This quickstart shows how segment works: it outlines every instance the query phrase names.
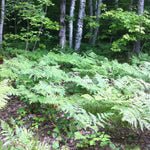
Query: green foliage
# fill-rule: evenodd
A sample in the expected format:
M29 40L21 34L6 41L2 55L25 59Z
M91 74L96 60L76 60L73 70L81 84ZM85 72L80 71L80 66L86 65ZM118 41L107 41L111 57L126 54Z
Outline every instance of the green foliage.
M103 127L107 120L113 121L118 120L123 123L127 122L136 128L140 127L141 131L145 128L150 128L149 115L150 104L149 103L150 83L149 68L150 64L148 55L144 55L140 58L134 57L130 64L125 63L121 64L116 61L109 61L107 58L99 56L93 53L82 56L74 53L72 54L55 53L51 52L36 61L30 61L26 58L22 56L18 56L10 60L5 60L4 64L1 68L1 78L10 78L16 88L12 93L14 95L19 95L22 99L27 101L30 104L39 103L38 107L43 104L58 105L57 109L70 114L77 122L78 126L86 128L89 127L96 130L98 125Z
M144 39L145 37L145 31L146 33L145 27L148 26L149 26L149 21L148 17L139 15L136 14L136 12L132 12L124 11L121 9L116 9L118 10L113 10L105 12L101 17L104 19L110 19L110 18L114 20L109 27L108 32L108 33L112 34L116 33L121 30L125 32L123 33L119 39L113 42L112 46L112 50L115 51L120 51L122 45L126 46L130 41L135 41L139 38ZM142 28L141 26L142 23Z
M96 20L94 20L94 16L92 16L89 20L89 25L94 28L98 26L99 27L101 28L102 32L99 37L101 39L108 39L110 36L110 42L111 40L112 44L111 50L116 52L119 51L123 50L123 47L127 47L132 41L132 43L136 42L137 39L149 39L146 33L149 27L149 18L146 12L144 16L142 16L137 14L136 12L132 11L122 11L124 10L120 8L116 10L114 10L106 11L99 16L99 17L102 21L102 23L98 25L96 24ZM105 26L106 27L102 26L107 23ZM142 23L142 27L141 25Z
M59 142L58 141L54 142L54 143L52 147L55 149L59 148Z
M116 9L118 10L113 10L105 12L101 17L104 19L110 19L110 18L114 20L109 27L108 32L109 34L116 33L119 31L124 30L125 30L125 34L121 35L123 36L117 40L113 42L112 46L112 50L115 51L119 51L121 50L120 47L122 45L126 46L129 41L136 41L136 35L143 34L144 34L144 28L141 28L139 24L142 20L142 16L138 16L135 12L130 12L124 11L121 9Z
M11 93L12 88L8 86L8 80L4 80L0 82L0 109L1 109L6 105L7 101L9 98L7 95L9 95L9 93Z
M110 138L109 140L110 136L104 133L105 132L101 133L99 132L97 133L83 136L80 132L76 132L75 135L75 139L81 139L84 141L79 141L81 142L77 143L77 147L89 147L89 145L92 146L96 145L97 142L100 142L100 146L102 147L107 145L111 143Z
M150 97L150 56L143 54L138 57L134 57L127 63L120 63L116 60L111 60L121 55L120 51L124 51L122 55L129 53L132 45L140 38L143 45L141 51L146 48L149 52L149 25L150 23L149 12L145 12L143 16L139 15L132 11L124 11L120 8L116 10L112 10L106 11L106 4L101 5L102 14L97 18L95 16L85 17L87 24L93 31L98 27L99 29L99 37L96 39L103 41L94 46L81 44L82 56L77 54L71 49L66 47L65 51L60 49L59 46L48 53L45 49L51 49L58 39L58 32L53 30L59 30L59 26L57 22L59 17L58 7L61 3L55 0L55 7L49 8L54 5L51 0L42 0L23 2L7 0L6 4L5 31L5 40L13 43L6 43L5 41L3 45L4 49L0 53L0 60L4 59L3 56L15 57L9 60L4 60L4 65L0 65L0 110L6 103L9 95L16 95L27 104L27 108L22 108L17 111L19 116L16 123L12 120L12 128L4 122L1 122L3 130L2 133L6 137L3 142L0 140L0 149L49 149L48 146L41 143L34 137L33 133L23 128L18 127L17 125L23 127L24 122L23 118L29 113L36 113L41 112L41 116L35 115L29 128L37 131L44 121L51 121L54 127L52 131L48 130L45 134L49 135L53 135L54 138L66 134L70 137L75 137L81 140L77 146L80 147L94 146L98 141L101 146L109 145L113 149L117 148L110 142L110 137L102 132L98 132L99 126L106 128L110 126L115 131L114 123L118 128L124 126L141 129L150 129L150 105L149 101ZM83 135L77 130L90 128L96 131L95 134ZM61 144L59 140L52 144L52 148L58 149ZM78 7L74 18L70 18L66 13L66 21L72 20L76 22ZM34 54L29 51L34 51L36 45L40 40L39 47ZM85 37L84 41L93 35L84 32ZM128 7L130 0L124 4L120 3L119 6ZM58 119L57 112L66 114ZM70 6L70 1L66 1L66 6ZM107 2L108 5L112 6L112 2ZM97 19L101 19L98 25ZM26 53L22 50L26 48ZM80 4L78 0L77 6Z
M25 128L21 128L16 125L14 120L12 119L11 118L12 125L13 123L13 128L12 128L5 122L1 120L1 127L3 130L1 132L2 135L6 137L3 140L4 142L1 141L0 147L1 145L0 149L8 149L6 150L10 149L25 150L34 150L32 149L37 150L50 150L50 147L46 144L44 144L38 141L37 136L35 138L34 135L31 131L29 131Z
M50 6L54 4L49 0L44 0L46 1L37 0L39 1L35 3L31 2L21 2L17 5L14 6L14 9L19 11L19 13L18 13L23 20L27 24L24 26L22 26L21 32L18 34L5 34L5 40L12 40L12 39L24 41L26 42L26 46L27 50L30 42L31 43L35 42L35 43L41 39L39 37L41 33L42 35L42 30L44 25L45 29L58 30L59 30L59 26L57 22L53 21L52 21L47 17L46 16L47 10L47 6ZM42 9L45 7L45 10Z
M5 56L4 59L5 57L10 58L18 56L16 55L21 55L26 57L31 60L37 60L41 58L42 56L47 54L49 52L47 50L43 49L35 49L37 50L33 53L29 51L28 52L26 55L25 52L23 49L19 49L15 47L9 46L7 47L5 47L5 51L4 52L0 52Z

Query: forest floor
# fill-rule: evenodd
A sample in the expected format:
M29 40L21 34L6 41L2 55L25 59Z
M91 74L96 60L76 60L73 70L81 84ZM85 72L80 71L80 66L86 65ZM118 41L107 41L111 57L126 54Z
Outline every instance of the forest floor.
M111 136L111 139L114 144L118 147L123 150L125 149L130 150L150 150L150 131L145 130L142 134L138 134L141 132L139 131L134 131L130 129L124 128L121 129L116 126L115 130L113 132L111 131L105 131L107 134ZM18 110L22 108L26 108L27 106L25 103L18 99L14 97L12 97L10 101L9 99L8 102L6 106L3 110L0 110L0 119L5 121L10 125L11 125L10 120L11 117L15 119L19 118ZM49 131L53 131L54 127L54 125L52 121L43 122L39 124L38 129L33 129L32 131L36 134L38 134L38 139L42 142L52 145L57 140L59 140L58 137L54 137L52 132L49 133ZM74 137L69 138L66 134L67 133L61 133L61 138L63 139L59 144L60 148L65 145L66 146L71 150L77 150L75 149L82 150L86 150L84 149L91 150L114 150L111 148L106 146L102 148L98 145L100 144L98 142L97 145L93 147L83 148L77 148L76 144L80 140L75 140ZM22 126L28 129L32 126L33 122L33 117L42 115L38 113L39 114L33 113L35 114L24 114L26 115L19 120L24 124ZM91 130L87 131L83 130L79 131L84 135L92 132ZM64 116L63 115L63 113L59 114L59 112L56 117ZM4 137L0 134L0 138L3 139ZM100 131L105 130L100 128ZM0 133L1 131L2 130L0 127ZM28 122L27 120L28 117Z

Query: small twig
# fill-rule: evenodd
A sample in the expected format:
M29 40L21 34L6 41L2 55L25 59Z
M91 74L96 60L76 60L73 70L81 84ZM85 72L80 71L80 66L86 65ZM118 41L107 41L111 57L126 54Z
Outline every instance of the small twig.
M43 128L38 131L41 131L47 129L49 127L51 128L52 126L53 125L49 126L51 125L45 127L41 127Z

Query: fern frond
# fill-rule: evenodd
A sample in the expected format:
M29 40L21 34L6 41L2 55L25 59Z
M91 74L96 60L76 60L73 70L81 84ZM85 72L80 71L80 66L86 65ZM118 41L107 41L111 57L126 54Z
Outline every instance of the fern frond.
M1 126L3 130L2 130L1 134L5 136L3 145L3 149L4 147L10 149L25 150L29 149L27 150L34 150L32 149L41 150L50 150L50 146L49 146L46 144L42 143L35 138L33 133L25 128L22 128L18 127L15 123L14 126L14 130L11 128L10 127L7 123L1 120Z
M10 91L11 89L8 85L8 80L4 80L0 82L0 109L1 109L6 105L7 101L9 98L7 95Z

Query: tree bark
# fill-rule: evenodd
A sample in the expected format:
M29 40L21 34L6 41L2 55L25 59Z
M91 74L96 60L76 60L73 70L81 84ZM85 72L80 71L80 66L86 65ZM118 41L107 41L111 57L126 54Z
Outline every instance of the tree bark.
M100 5L102 4L102 0L98 0L97 7L96 17L97 19L97 24L99 24L100 20L99 21L99 17L101 13L101 9ZM95 31L94 32L94 36L92 42L93 45L95 45L97 36L98 36L99 27L96 27Z
M64 46L65 48L66 42L66 26L65 22L66 8L66 0L61 0L61 4L60 7L61 11L60 20L60 24L61 28L60 26L59 36L60 40L59 44L63 50Z
M116 9L119 7L118 2L120 0L115 0L115 5Z
M78 18L77 29L75 43L75 48L74 48L77 53L78 51L78 50L80 47L82 38L83 28L83 19L85 12L85 10L86 0L80 0L80 5Z
M93 16L93 5L92 0L89 0L89 6L90 12L90 16ZM92 39L93 30L91 26L90 29L89 33L90 33L89 43L91 43L93 38Z
M69 28L69 42L70 48L72 48L73 42L73 20L74 14L75 4L76 0L72 0L71 3L70 11L70 15Z
M98 3L98 0L95 0L95 16L97 16Z
M27 34L26 45L25 52L25 56L27 56L27 52L29 47L29 36ZM27 19L27 33L29 33L30 26L29 19Z
M132 6L134 2L134 0L131 0L129 6L128 11L131 11Z
M2 45L3 37L3 30L4 22L5 8L5 0L2 0L1 3L1 14L0 27L0 45Z
M144 9L144 0L139 0L138 3L138 15L143 15Z
M139 38L135 44L133 52L133 54L136 54L138 56L141 50L141 39ZM138 10L137 14L139 15L143 15L144 9L144 0L139 0L138 3ZM141 26L142 26L142 25L141 24Z

